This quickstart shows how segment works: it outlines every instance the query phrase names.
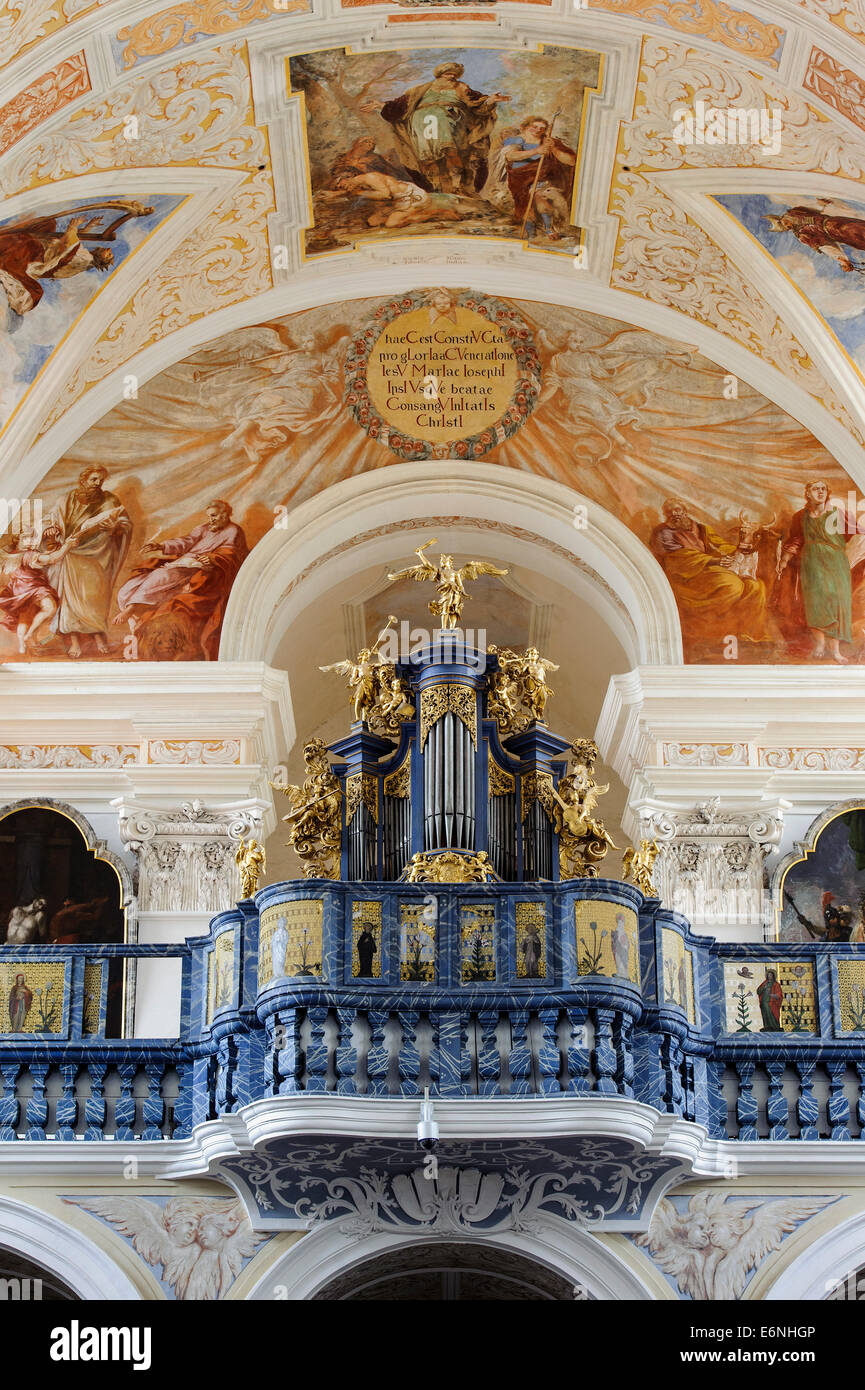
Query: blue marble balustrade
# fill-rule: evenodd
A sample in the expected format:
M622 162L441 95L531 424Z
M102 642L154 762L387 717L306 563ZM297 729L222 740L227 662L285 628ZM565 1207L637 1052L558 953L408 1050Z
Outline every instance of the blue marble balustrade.
M326 1095L482 1097L623 1097L698 1124L715 1137L741 1141L859 1140L865 1131L865 946L825 943L726 945L692 934L685 919L617 880L454 885L375 884L308 880L271 885L213 919L208 934L172 946L0 946L1 981L11 996L22 974L31 1002L25 1014L4 998L0 1053L0 1139L153 1140L188 1136L195 1127L269 1096ZM179 958L182 984L178 1038L138 1039L120 1036L120 1003L129 1000L139 960Z

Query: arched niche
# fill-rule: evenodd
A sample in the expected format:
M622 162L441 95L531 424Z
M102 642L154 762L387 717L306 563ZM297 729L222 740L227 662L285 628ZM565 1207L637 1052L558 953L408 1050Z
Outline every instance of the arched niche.
M119 942L131 940L132 876L123 861L98 839L88 820L69 804L47 799L28 799L0 806L0 930L4 944L65 944ZM27 909L40 899L46 903L38 923L39 911L29 912L30 925L20 919L10 922L16 909Z
M574 1301L576 1289L565 1277L521 1253L488 1247L478 1242L443 1241L439 1242L420 1242L375 1256L331 1281L313 1297L318 1301ZM578 1286L578 1296L589 1298Z
M72 1225L50 1213L0 1194L0 1270L5 1260L22 1259L45 1270L52 1284L67 1291L64 1298L76 1300L137 1300L143 1297L125 1270L103 1249L92 1242Z
M98 837L88 819L71 804L48 798L30 798L0 806L0 951L11 983L16 946L121 943L137 940L136 902L132 874L124 862ZM135 989L135 962L115 957L108 965L108 1029L119 1037L123 1018L132 1018Z
M819 814L808 828L805 836L777 866L772 881L772 897L775 914L775 931L778 939L788 941L819 939L865 941L865 798L860 797L832 805Z

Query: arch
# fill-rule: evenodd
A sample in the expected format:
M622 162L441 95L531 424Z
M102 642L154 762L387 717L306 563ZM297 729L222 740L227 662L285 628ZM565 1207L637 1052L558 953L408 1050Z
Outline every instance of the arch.
M576 1231L564 1223L553 1220L532 1232L506 1232L489 1235L459 1231L441 1233L463 1244L475 1244L516 1254L557 1274L575 1288L579 1286L593 1299L608 1301L653 1299L650 1289L611 1250L586 1231ZM381 1255L430 1242L429 1231L407 1236L404 1232L348 1236L338 1223L327 1223L295 1243L258 1282L247 1297L252 1300L271 1300L275 1286L284 1286L291 1301L309 1301L340 1276Z
M95 1244L69 1224L46 1212L0 1195L0 1245L42 1265L82 1300L140 1300L142 1295L122 1269L105 1250Z
M122 858L109 848L106 842L98 837L91 823L79 810L68 803L46 797L28 797L17 801L0 804L0 821L20 811L42 809L54 811L72 822L78 829L88 850L95 858L108 864L117 876L120 887L120 907L124 914L125 923L124 940L129 942L137 940L137 925L135 919L135 894L132 874Z
M764 1300L824 1301L836 1286L865 1263L865 1210L827 1231L802 1251L784 1270L763 1296Z
M395 465L339 482L285 516L285 530L274 526L248 556L234 583L223 624L219 660L271 660L284 628L322 593L347 577L346 555L354 570L377 563L405 563L413 547L412 533L434 524L486 534L488 555L513 561L530 556L532 568L563 584L592 607L618 639L633 664L683 664L681 629L672 588L647 547L622 523L598 505L563 484L494 464L448 460ZM588 526L578 530L576 506L585 506Z

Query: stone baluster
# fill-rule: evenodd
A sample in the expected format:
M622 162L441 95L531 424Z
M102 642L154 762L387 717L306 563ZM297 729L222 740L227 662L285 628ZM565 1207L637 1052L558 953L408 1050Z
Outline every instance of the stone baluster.
M515 1008L510 1011L511 1037L511 1047L508 1060L510 1076L510 1095L528 1095L534 1092L532 1077L532 1059L529 1032L530 1013L528 1009L519 1009Z
M302 1064L299 1032L300 1028L299 1014L295 1008L279 1013L274 1020L272 1037L277 1090L279 1094L294 1094L300 1091Z
M162 1094L162 1083L165 1067L164 1062L146 1062L145 1068L148 1084L148 1090L142 1106L142 1116L144 1128L141 1136L143 1140L163 1140L162 1128L165 1114L164 1100Z
M16 1141L20 1112L20 1103L17 1093L17 1084L22 1065L16 1062L0 1066L3 1080L3 1094L0 1100L0 1141Z
M557 1095L561 1093L559 1078L561 1059L557 1043L556 1033L559 1013L558 1008L538 1010L541 1034L538 1057L539 1090L541 1094Z
M850 1139L849 1122L850 1110L849 1101L844 1088L847 1068L847 1061L831 1059L825 1062L830 1084L828 1103L828 1118L831 1130L830 1140L843 1141Z
M767 1116L770 1140L787 1140L790 1136L787 1128L788 1110L788 1103L783 1091L783 1076L786 1066L786 1060L766 1061L766 1068L769 1079L769 1086L767 1104Z
M613 1042L617 1057L616 1081L618 1094L632 1099L634 1093L634 1061L632 1041L633 1035L633 1020L631 1016L617 1011L613 1028Z
M310 1027L310 1036L306 1051L306 1075L305 1088L307 1092L323 1092L328 1089L329 1047L325 1036L329 1010L326 1006L314 1006L307 1009L307 1017Z
M385 1039L385 1031L389 1018L389 1011L369 1009L368 1016L370 1037L367 1061L367 1095L387 1095L389 1091L390 1056Z
M90 1083L90 1094L85 1101L84 1110L86 1127L84 1137L86 1141L98 1141L104 1139L106 1112L106 1105L104 1093L104 1081L107 1068L105 1063L91 1061L87 1064Z
M803 1141L813 1141L820 1139L819 1126L819 1106L813 1091L813 1079L815 1062L807 1060L798 1060L794 1063L799 1079L799 1093L796 1104L799 1129L799 1139Z
M357 1080L358 1056L356 1047L353 1041L353 1029L358 1013L353 1006L337 1008L336 1012L338 1032L336 1055L337 1093L342 1094L354 1095L358 1093Z
M596 1090L599 1094L614 1095L618 1092L617 1080L618 1058L613 1036L613 1029L616 1016L614 1009L599 1008L592 1010L595 1026L595 1043L593 1057L593 1068L596 1079Z
M439 1093L444 1096L458 1096L468 1094L468 1086L463 1078L464 1055L467 1051L466 1042L466 1017L457 1010L437 1011L437 1060Z
M76 1129L78 1114L78 1105L75 1089L80 1063L62 1063L59 1068L62 1080L62 1092L56 1103L56 1137L60 1140L74 1140L76 1136Z
M663 1034L661 1044L661 1056L663 1081L662 1104L667 1111L682 1116L684 1107L684 1094L682 1084L682 1051L679 1038L672 1034Z
M757 1122L758 1118L758 1102L753 1090L754 1063L744 1062L733 1062L738 1078L738 1093L736 1109L739 1131L738 1140L743 1141L752 1141L758 1138Z
M46 1139L46 1123L48 1116L48 1104L45 1093L45 1083L49 1068L48 1064L31 1063L29 1069L32 1085L31 1096L26 1100L25 1111L27 1123L26 1140L37 1141Z
M568 1079L567 1091L572 1094L585 1095L590 1094L592 1089L590 1074L590 1058L586 1038L587 1025L584 1016L569 1016L568 1025L568 1035L566 1045L566 1060Z
M501 1060L497 1037L497 1032L500 1014L498 1009L479 1010L477 1015L478 1031L478 1054L477 1059L478 1091L479 1095L492 1095L501 1093Z
M412 1096L419 1094L418 1078L420 1069L420 1056L417 1041L417 1030L419 1025L420 1013L416 1010L400 1010L399 1021L402 1033L397 1057L400 1094Z

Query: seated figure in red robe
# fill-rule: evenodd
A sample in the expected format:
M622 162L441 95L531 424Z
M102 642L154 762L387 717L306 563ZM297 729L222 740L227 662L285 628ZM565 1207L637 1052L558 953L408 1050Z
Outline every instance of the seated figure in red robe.
M222 500L215 500L207 506L208 520L185 536L162 542L149 542L144 548L154 553L121 588L118 595L119 613L114 623L129 623L139 641L139 655L144 659L217 659L221 626L233 581L249 550L243 530L231 520L231 506Z

